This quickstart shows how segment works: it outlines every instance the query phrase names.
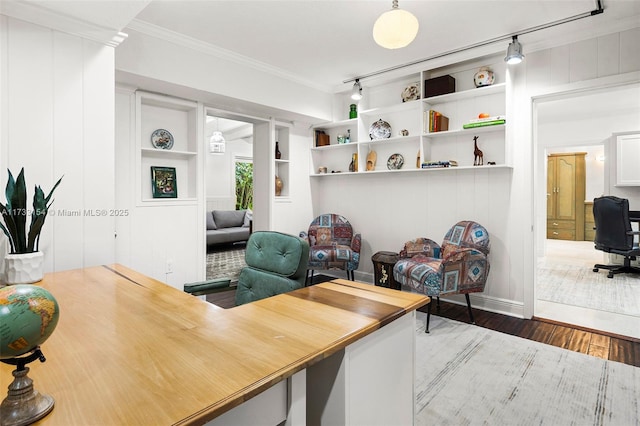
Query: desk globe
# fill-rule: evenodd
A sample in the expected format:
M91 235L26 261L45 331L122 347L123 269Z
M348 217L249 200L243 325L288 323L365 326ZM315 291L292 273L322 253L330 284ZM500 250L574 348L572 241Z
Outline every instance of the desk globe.
M9 386L8 395L0 405L0 416L3 426L8 425L14 426L30 424L44 417L53 409L54 403L53 398L34 389L33 382L27 375L29 368L25 365L38 359L42 362L46 360L39 347L51 335L57 324L59 316L59 308L57 302L50 292L43 288L35 285L15 285L0 288L0 361L17 366L13 372L14 380Z

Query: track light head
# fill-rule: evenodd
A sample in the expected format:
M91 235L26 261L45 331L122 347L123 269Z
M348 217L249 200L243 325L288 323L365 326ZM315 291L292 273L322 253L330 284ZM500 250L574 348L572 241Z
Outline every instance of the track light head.
M509 45L507 50L507 54L504 59L507 64L517 64L523 61L524 56L522 53L522 46L517 39L517 35L512 37L512 41Z
M356 79L353 86L351 95L351 99L356 100L356 101L362 99L362 88L360 84L359 79Z

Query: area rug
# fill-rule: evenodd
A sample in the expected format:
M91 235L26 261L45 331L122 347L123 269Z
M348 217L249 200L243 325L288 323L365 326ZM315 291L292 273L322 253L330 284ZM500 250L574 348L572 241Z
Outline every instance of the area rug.
M228 250L222 250L210 253L207 254L207 269L206 276L207 280L219 278L229 278L232 284L237 283L241 269L247 265L244 260L245 248L231 248Z
M640 276L632 274L618 274L611 279L607 277L607 270L602 270L597 273L593 272L592 268L579 265L563 264L542 261L538 263L536 284L536 297L542 300L629 315L640 316Z
M418 312L416 351L416 425L606 425L617 426L638 425L640 417L640 368L606 360L432 315L429 335L424 332L425 314Z

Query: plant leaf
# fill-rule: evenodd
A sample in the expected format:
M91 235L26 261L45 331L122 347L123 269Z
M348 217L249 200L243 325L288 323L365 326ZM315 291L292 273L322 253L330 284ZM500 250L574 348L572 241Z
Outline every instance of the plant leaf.
M37 251L36 242L38 238L44 224L46 216L46 212L45 214L40 216L36 218L34 222L32 222L29 233L28 238L27 252L32 252Z
M10 170L8 169L7 168L8 174L8 178L6 187L5 191L6 201L6 207L10 212L11 208L11 198L14 191L15 185L15 180Z
M15 248L14 246L12 233L7 228L7 227L11 228L15 226L11 217L6 214L6 207L0 203L0 210L7 226L6 227L0 223L0 227L8 238L11 248L10 253L15 253Z
M26 188L24 176L24 168L22 168L17 178L10 198L11 208L8 213L12 216L15 223L15 249L17 253L26 253L26 213L27 209L26 198Z
M34 190L32 219L28 235L27 250L31 252L39 250L36 245L39 240L39 236L45 221L50 206L53 201L49 202L53 193L62 180L62 176L53 187L48 196L44 197L44 192L40 186L36 186Z

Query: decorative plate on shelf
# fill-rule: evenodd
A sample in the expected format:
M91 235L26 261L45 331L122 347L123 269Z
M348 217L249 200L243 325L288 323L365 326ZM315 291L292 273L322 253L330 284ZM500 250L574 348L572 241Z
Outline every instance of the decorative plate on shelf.
M420 90L419 83L412 83L403 90L401 95L402 97L402 101L405 102L416 100L420 99Z
M391 155L388 159L387 164L387 168L390 170L397 170L401 169L404 163L404 159L402 155L398 153L396 153Z
M168 131L164 129L158 129L152 132L151 139L152 145L157 149L162 149L169 150L173 147L174 141L172 134Z
M387 122L380 119L375 122L370 126L369 133L371 140L386 139L391 137L391 127L388 122Z

